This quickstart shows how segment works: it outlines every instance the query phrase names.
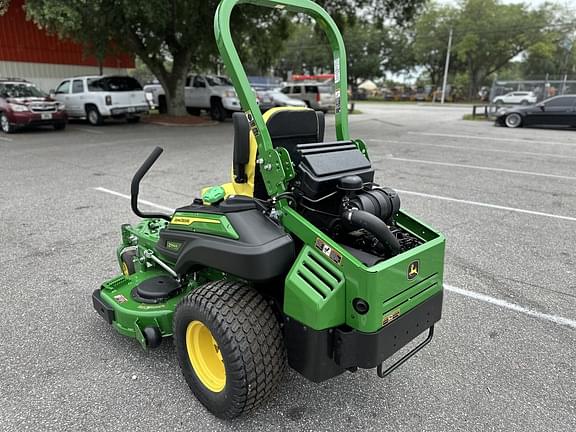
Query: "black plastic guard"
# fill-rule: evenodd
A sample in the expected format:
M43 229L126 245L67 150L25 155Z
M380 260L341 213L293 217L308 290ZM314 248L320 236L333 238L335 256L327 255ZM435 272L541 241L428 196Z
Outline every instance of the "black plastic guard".
M334 338L334 358L336 363L342 367L347 368L351 367L372 368L379 366L382 362L391 356L419 335L435 324L441 317L443 297L443 291L431 297L405 314L396 319L376 333L363 333L355 330L345 331L336 328Z

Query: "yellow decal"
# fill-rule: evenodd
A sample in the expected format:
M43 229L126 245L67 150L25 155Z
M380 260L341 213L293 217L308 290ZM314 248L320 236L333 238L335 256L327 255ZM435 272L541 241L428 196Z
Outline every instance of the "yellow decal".
M202 223L219 224L221 220L205 218L197 217L190 217L176 216L174 217L173 217L170 223L174 225L191 225L194 223L198 222Z
M400 316L400 309L396 309L383 318L383 320L382 325L385 326Z
M418 274L419 272L419 266L420 262L418 260L411 262L408 268L407 278L410 280L414 279Z

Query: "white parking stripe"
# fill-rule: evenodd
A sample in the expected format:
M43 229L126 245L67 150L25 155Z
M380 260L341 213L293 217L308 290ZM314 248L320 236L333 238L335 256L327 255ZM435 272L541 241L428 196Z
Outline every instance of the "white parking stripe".
M106 193L116 196L124 198L129 200L132 198L128 195L101 187L96 187L95 190ZM172 208L153 203L149 201L139 199L137 203L142 204L157 208L163 210L171 212L175 210Z
M398 189L394 189L398 192L405 194L453 202L489 208L514 212L533 215L576 222L576 217L566 216L535 211L510 207L486 203L441 196L436 195L404 190Z
M13 141L13 139L4 137L0 137L1 142L2 141L11 142Z
M464 135L451 134L420 132L406 132L409 134L414 135L431 136L444 137L455 138L472 139L488 141L493 141L514 142L534 144L541 144L560 145L573 147L576 146L576 142L572 143L549 141L529 140L525 139L513 138L505 138L484 136Z
M472 291L466 290L446 284L444 284L444 289L458 294L464 296L488 303L511 310L543 320L549 321L556 324L570 327L576 329L576 320L572 320L567 318L555 315L547 314L530 309L508 301L489 296L484 294Z
M576 321L559 316L542 313L528 308L477 292L462 289L448 284L444 284L444 288L448 291L471 298L511 310L540 319L549 321L556 324L561 325L568 326L576 329ZM101 187L96 187L95 190L127 199L131 199L129 195L124 194ZM142 200L139 200L139 203L167 211L173 211L173 209L165 206ZM405 191L400 191L404 193L409 193Z
M444 148L461 150L465 151L488 152L518 155L525 155L541 157L550 157L564 159L576 159L576 156L568 156L560 154L546 153L535 152L519 151L495 149L480 148L476 147L441 144L427 144L419 142L377 139L367 139L368 142L376 142L386 144L401 144L419 146L425 147Z
M509 169L480 166L473 165L444 162L422 160L393 157L383 157L383 159L393 160L407 162L424 164L445 166L462 168L491 171L533 176L572 180L576 180L576 177L572 176L568 176L535 172Z

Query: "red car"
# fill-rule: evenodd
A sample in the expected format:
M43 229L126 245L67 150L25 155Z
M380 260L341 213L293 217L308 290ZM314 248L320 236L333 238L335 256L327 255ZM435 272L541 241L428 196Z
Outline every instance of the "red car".
M67 115L65 111L65 105L52 99L40 90L33 84L24 80L12 79L0 79L0 127L4 133L12 133L21 127L31 126L52 125L55 129L60 130L66 127L67 119Z

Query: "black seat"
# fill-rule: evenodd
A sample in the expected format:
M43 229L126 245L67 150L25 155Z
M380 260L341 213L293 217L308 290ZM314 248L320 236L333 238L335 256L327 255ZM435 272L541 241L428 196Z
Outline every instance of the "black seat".
M272 112L266 121L267 126L274 147L283 147L287 149L293 159L295 155L295 149L298 144L315 143L324 141L325 124L324 113L310 109L294 110L280 110ZM256 162L250 160L250 128L246 116L242 113L233 113L234 135L233 174L235 183L244 183L248 181L246 173L246 165ZM263 182L256 165L256 172L254 196L259 198L266 194Z

